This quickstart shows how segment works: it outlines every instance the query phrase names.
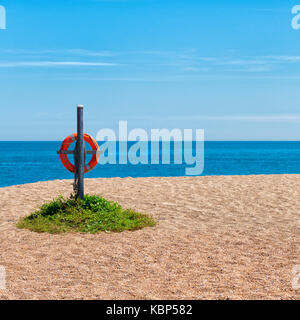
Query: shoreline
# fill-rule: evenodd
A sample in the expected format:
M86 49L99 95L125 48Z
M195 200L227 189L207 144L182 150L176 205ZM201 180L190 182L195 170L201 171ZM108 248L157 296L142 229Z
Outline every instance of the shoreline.
M163 176L131 177L132 176L124 177L106 177L88 178L84 178L85 181L92 180L119 179L148 179L155 178L153 179L160 178L166 178L170 179L175 178L193 178L216 177L250 177L255 176L253 177L259 176L257 177L266 176L300 176L300 173L283 173L275 174L277 173L268 174L262 173L264 174L253 174L245 175L247 174L235 175L230 175L232 174L224 175L212 175L190 176L186 175L178 176ZM11 185L0 187L0 190L6 188L16 187L20 187L28 185L32 185L38 183L60 182L63 181L67 182L71 182L75 179L54 179L52 180L43 180L21 184Z

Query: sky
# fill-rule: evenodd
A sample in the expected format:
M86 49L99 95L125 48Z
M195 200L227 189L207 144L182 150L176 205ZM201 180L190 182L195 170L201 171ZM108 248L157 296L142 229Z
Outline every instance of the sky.
M50 1L32 0L0 0L0 5L6 8L6 29L0 31L0 140L62 140L76 130L76 104L85 104L85 131L95 136L98 130L105 128L118 129L118 120L127 120L129 129L140 128L147 130L158 128L205 129L205 140L300 140L300 30L294 30L290 24L293 18L292 9L298 1L280 0L209 1L193 0L55 0Z

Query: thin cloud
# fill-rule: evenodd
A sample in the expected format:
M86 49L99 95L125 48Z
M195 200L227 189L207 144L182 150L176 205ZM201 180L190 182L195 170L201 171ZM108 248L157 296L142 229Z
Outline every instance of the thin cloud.
M65 54L71 55L88 56L108 57L112 57L116 55L117 54L110 51L100 51L81 49L78 48L74 49L44 49L38 50L16 49L10 49L0 48L0 52L3 53L19 55L37 55L58 54L60 55Z
M217 64L230 65L263 65L267 63L271 63L270 61L264 60L254 60L248 59L250 60L235 60L221 61L217 62Z
M116 66L117 64L110 63L96 62L88 62L68 61L32 61L28 62L0 62L0 67L2 68L29 67L61 67L65 66L84 67L95 67L112 66Z
M95 56L108 57L112 57L116 55L116 54L110 51L97 51L82 49L69 49L63 50L44 50L39 53L50 53L65 54L69 54L85 56Z
M107 50L94 50L78 48L29 50L27 49L12 49L0 48L2 59L0 62L0 68L37 67L65 67L69 66L78 67L97 67L126 65L130 67L129 75L125 76L120 74L115 74L113 78L131 78L131 72L138 74L137 70L141 70L140 77L145 78L150 77L149 70L153 76L153 69L162 72L170 77L174 76L174 71L177 71L176 81L181 77L185 80L188 75L190 80L193 80L195 76L203 76L207 77L211 74L218 78L232 76L230 77L253 74L261 75L284 76L288 79L286 66L295 65L295 69L300 62L300 56L285 55L243 56L238 56L237 54L225 56L210 56L194 49L170 50L155 50L123 51L115 52ZM97 57L103 61L95 62L89 60L97 60ZM295 70L290 70L293 78ZM162 77L158 73L156 77ZM283 71L286 74L279 74Z
M268 115L227 115L219 116L201 115L197 115L185 117L186 116L174 117L173 117L169 119L176 120L195 120L199 121L203 120L214 121L249 121L254 122L252 121L259 122L299 122L300 120L300 114L272 114Z
M282 55L284 56L268 56L262 57L268 60L278 61L283 62L300 62L300 56L286 56Z
M260 73L269 72L273 70L270 66L264 66L266 65L260 66L249 66L245 65L247 66L242 66L242 68L237 68L228 70L224 70L224 71L231 72L251 73Z

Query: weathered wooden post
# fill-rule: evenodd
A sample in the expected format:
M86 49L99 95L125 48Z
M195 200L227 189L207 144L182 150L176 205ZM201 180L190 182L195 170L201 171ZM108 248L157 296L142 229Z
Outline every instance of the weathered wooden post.
M77 108L77 140L76 149L77 165L76 167L78 179L78 195L80 199L83 199L84 195L84 174L85 158L84 141L83 120L83 112L84 106L82 105L78 105Z

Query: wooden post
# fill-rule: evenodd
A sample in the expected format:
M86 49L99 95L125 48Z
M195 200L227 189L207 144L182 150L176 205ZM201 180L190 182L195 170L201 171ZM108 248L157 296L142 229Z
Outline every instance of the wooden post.
M78 167L76 168L78 179L78 197L83 200L84 194L84 168L85 164L84 143L83 119L83 112L84 106L82 105L78 105L77 108L77 144L76 148L77 156L77 163Z

